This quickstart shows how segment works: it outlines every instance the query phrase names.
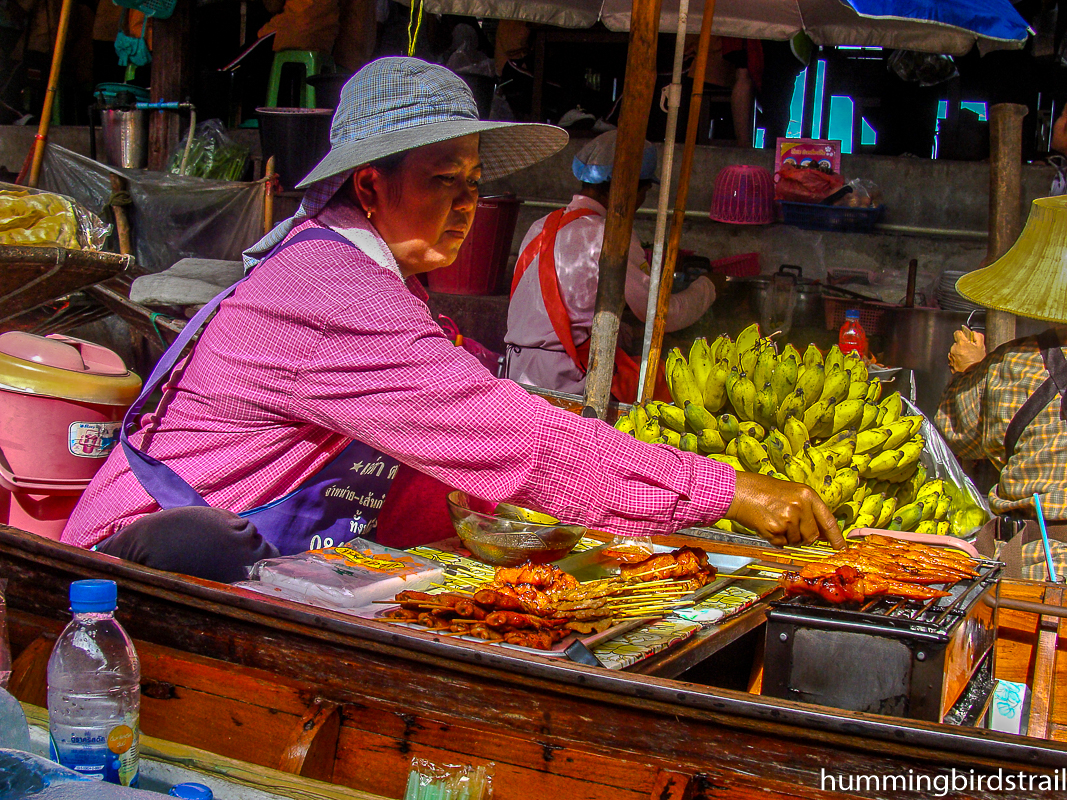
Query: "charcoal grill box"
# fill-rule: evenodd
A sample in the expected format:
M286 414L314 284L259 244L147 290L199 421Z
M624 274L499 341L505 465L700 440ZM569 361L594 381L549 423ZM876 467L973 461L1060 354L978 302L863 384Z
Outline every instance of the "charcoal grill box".
M886 598L869 601L860 608L831 607L813 598L796 597L772 603L767 615L763 695L849 710L940 722L974 723L984 712L994 688L996 618L1001 563L981 562L977 577L954 585L951 596L929 603Z

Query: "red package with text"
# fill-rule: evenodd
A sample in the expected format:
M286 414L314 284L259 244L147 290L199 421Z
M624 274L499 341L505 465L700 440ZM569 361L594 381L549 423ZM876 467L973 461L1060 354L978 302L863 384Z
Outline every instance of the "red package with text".
M778 138L776 145L775 170L774 177L776 200L817 203L845 185L840 173L840 142L835 140L793 139Z

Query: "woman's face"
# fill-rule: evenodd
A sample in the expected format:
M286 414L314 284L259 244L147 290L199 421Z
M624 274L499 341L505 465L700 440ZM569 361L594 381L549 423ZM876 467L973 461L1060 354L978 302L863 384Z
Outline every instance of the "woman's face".
M405 156L398 169L387 175L372 168L358 170L355 177L357 195L364 208L371 212L370 219L395 257L405 277L452 265L472 224L479 194L478 185L481 175L477 133L467 136L414 149Z

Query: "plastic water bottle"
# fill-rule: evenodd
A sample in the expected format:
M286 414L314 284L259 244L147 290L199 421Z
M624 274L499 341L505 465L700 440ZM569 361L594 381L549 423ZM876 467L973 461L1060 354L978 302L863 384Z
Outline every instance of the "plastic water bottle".
M845 321L840 329L838 345L842 353L856 352L861 356L866 356L868 351L868 345L865 332L860 322L860 312L856 310L846 310L845 315Z
M30 747L28 724L24 713L18 701L4 689L0 687L0 748L6 748L23 751L28 751Z
M129 637L113 616L117 597L116 583L106 580L73 581L69 590L73 619L63 631L52 652L47 669L50 754L53 760L92 778L124 786L136 786L138 777L140 673L139 661Z

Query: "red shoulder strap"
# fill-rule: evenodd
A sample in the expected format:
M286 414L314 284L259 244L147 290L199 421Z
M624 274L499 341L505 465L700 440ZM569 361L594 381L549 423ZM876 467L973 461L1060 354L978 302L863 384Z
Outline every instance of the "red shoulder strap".
M554 331L575 365L584 370L587 366L579 357L571 331L571 320L563 302L555 265L554 252L556 237L560 228L581 217L599 215L592 209L581 208L573 210L558 209L547 217L540 233L527 245L517 261L511 291L512 296L535 255L538 259L538 275L543 300Z

